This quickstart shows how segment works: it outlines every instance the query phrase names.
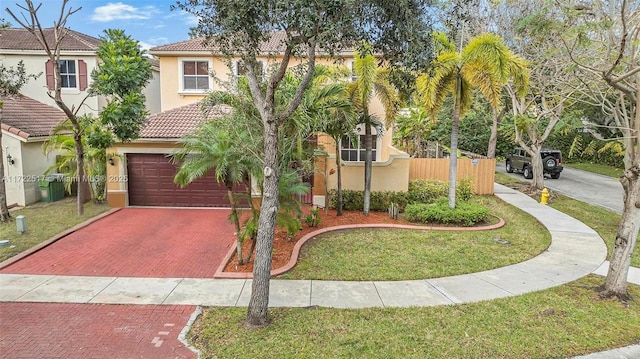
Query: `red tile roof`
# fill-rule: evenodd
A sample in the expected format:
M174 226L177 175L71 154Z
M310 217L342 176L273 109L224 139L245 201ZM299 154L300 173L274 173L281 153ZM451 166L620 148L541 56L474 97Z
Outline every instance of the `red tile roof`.
M155 47L150 49L150 53L163 52L200 52L198 51L207 52L216 52L220 50L215 45L207 46L203 45L204 37L197 38ZM260 48L260 52L284 52L285 49L284 42L286 36L285 32L273 32L271 38L267 41L261 44Z
M41 46L33 35L23 28L10 28L0 31L0 49L7 50L42 50ZM67 33L62 40L60 49L64 51L96 51L102 40L71 30L67 28ZM53 28L43 29L47 43L53 46L54 40L54 35Z
M26 139L33 137L39 137L48 136L56 126L67 118L65 114L60 110L54 107L44 104L33 99L22 95L15 95L10 97L0 97L3 102L2 119L2 129Z
M196 129L199 124L205 121L205 115L203 114L201 101L188 105L172 109L149 116L147 123L141 132L140 138L167 139L175 139L180 138ZM218 118L223 115L230 112L231 108L227 106L215 106L209 113L208 118Z

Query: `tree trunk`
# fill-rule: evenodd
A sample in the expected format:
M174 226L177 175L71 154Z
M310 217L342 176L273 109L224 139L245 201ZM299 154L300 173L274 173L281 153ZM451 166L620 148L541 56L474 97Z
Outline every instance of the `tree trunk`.
M451 145L451 152L449 158L450 162L449 171L449 184L448 203L450 208L454 210L456 203L457 165L458 137L461 108L461 80L458 79L455 104L452 122Z
M363 214L368 215L370 211L371 182L372 172L372 135L371 126L367 123L365 123L365 155L364 178L364 197Z
M621 181L624 189L624 204L622 218L617 233L613 251L611 256L609 270L606 278L604 290L602 296L608 297L615 296L622 300L626 300L631 299L627 290L627 277L629 269L631 256L635 247L639 233L640 227L640 168L637 166L626 171L624 176Z
M495 109L492 109L492 123L490 127L490 132L491 130L488 146L487 153L487 157L491 159L491 158L495 158L497 143L498 132L499 118L497 113Z
M10 213L8 209L7 201L6 190L5 184L6 180L4 165L4 156L2 144L2 135L0 131L0 175L2 175L2 181L0 181L0 222L4 223L9 221L11 217ZM3 101L0 100L0 126L2 123L2 119Z
M532 145L531 148L533 154L531 154L531 163L532 167L533 177L531 185L531 188L541 190L544 188L544 172L542 159L540 154L541 150L541 145Z
M84 170L84 150L82 142L82 136L79 128L75 128L74 140L76 149L77 159L76 166L77 164L77 181L78 185L77 192L77 215L82 216L84 212L84 204L86 201L86 180ZM78 126L76 121L74 127Z
M248 308L247 325L254 327L263 327L268 325L268 309L270 276L274 235L279 204L278 197L279 193L278 182L279 178L278 167L278 124L271 113L271 117L264 121L264 150L265 160L261 210L259 218L258 230L253 274L252 291Z
M336 156L336 162L337 170L336 168L337 174L336 172L337 178L337 203L336 207L337 211L337 216L343 216L343 197L342 190L341 167L341 156L340 149L339 140L335 140Z
M231 208L231 217L235 228L236 244L237 259L239 264L244 264L242 250L242 241L241 234L240 221L239 217L232 184L227 186L227 194L230 202Z

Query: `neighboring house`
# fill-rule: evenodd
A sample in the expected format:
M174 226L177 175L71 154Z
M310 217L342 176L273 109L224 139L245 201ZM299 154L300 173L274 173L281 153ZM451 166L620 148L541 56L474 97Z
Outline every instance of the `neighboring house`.
M3 149L7 149L16 163L5 167L10 171L6 186L8 194L8 204L26 205L39 199L35 190L38 184L28 179L42 174L55 160L54 154L47 157L42 153L41 146L57 123L66 119L48 93L54 89L55 84L53 64L32 34L24 29L10 28L0 31L0 63L7 68L16 68L22 60L27 74L42 75L35 79L30 79L21 89L20 93L27 97L16 97L15 101L9 99L5 103L2 130ZM91 73L97 66L99 60L96 53L101 40L69 29L60 46L60 67L62 86L62 98L69 107L79 109L79 115L89 114L96 116L106 103L105 96L87 96L91 81ZM160 112L160 81L158 61L149 59L152 65L153 77L146 89L147 107L150 113ZM53 30L49 28L43 30L48 43L53 44ZM17 183L15 176L26 176L24 183Z
M80 114L96 114L105 102L103 98L94 96L87 98L90 74L97 66L97 60L96 51L100 43L99 39L70 30L69 29L60 46L60 69L62 84L62 98L69 106L80 107ZM52 98L47 95L48 91L53 90L55 85L53 69L54 64L50 60L33 35L23 28L11 28L0 31L0 59L5 67L15 67L23 60L27 74L42 74L38 79L30 81L22 87L21 93L47 105L56 106ZM54 39L53 29L49 28L43 30L48 43L53 45Z
M197 103L213 90L227 90L232 91L237 78L244 75L244 67L239 59L227 59L216 51L204 47L200 38L185 41L156 47L149 50L160 62L161 104L162 112L152 116L140 139L129 143L118 144L109 151L120 155L108 171L111 182L108 187L108 202L115 207L140 204L138 176L142 175L145 181L156 186L157 180L162 183L153 196L159 198L143 205L199 206L226 206L228 202L202 202L197 199L174 201L175 195L169 193L177 191L177 186L172 181L175 169L166 155L173 153L179 137L193 130L202 119ZM407 190L409 174L409 155L392 147L392 134L390 129L377 139L375 145L372 184L372 190ZM313 202L320 205L325 205L325 187L336 188L334 143L329 137L320 135L317 142L329 153L329 158L316 164L316 174L313 180ZM343 161L343 188L362 190L364 181L363 144L360 136L355 144L344 141L341 152ZM258 58L266 72L274 59L279 61L283 52L282 39L283 33L275 32L269 42L262 44L261 53L270 54ZM337 58L319 57L317 63L333 64L340 63L351 66L354 54L343 52ZM384 112L380 102L375 98L370 105L370 113L384 119ZM356 129L360 135L364 135L363 125ZM168 196L161 194L165 190ZM291 63L297 65L300 61Z
M104 96L95 96L87 97L89 87L91 83L91 73L97 66L99 61L96 52L102 40L69 29L61 42L59 63L62 85L62 98L69 107L80 108L79 115L90 114L97 115L100 110L107 103ZM53 68L54 64L50 60L33 35L23 28L10 28L0 31L0 61L6 67L15 67L23 60L27 74L42 74L38 79L30 81L21 89L21 93L38 101L53 106L57 106L47 92L54 89L55 83ZM153 71L153 78L145 91L147 98L147 107L150 113L160 112L159 94L159 69L156 62L151 60ZM53 28L42 29L48 44L53 45L54 40Z
M7 196L7 202L9 206L16 205L23 206L40 200L37 179L51 166L55 163L55 153L45 157L42 151L42 145L56 125L67 118L64 113L57 108L44 104L26 96L16 95L1 98L4 103L2 113L2 125L1 125L4 168L4 179Z

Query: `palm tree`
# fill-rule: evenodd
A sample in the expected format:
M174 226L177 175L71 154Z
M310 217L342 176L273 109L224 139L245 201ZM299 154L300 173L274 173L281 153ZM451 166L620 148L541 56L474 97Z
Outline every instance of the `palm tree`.
M383 121L370 113L369 104L374 95L380 100L385 110L385 124L388 128L396 119L400 105L399 94L389 79L390 72L387 68L379 67L370 45L362 43L354 55L353 74L356 79L347 86L359 123L364 125L365 129L365 173L364 200L363 213L368 216L370 205L372 162L372 143L373 139L371 125L383 129Z
M457 160L459 122L472 104L473 89L477 88L487 100L494 110L499 107L502 88L509 80L513 80L520 96L524 96L527 90L528 80L528 72L525 60L513 53L499 36L487 33L476 36L461 52L457 52L454 45L446 37L443 33L435 33L434 37L439 53L425 73L419 76L417 80L417 89L420 94L423 106L433 117L437 116L445 97L450 94L454 97L454 107L451 140L451 150L449 174L449 207L455 209Z
M173 181L184 187L198 178L205 176L209 171L215 168L215 179L226 187L231 209L230 220L235 226L237 254L239 264L243 264L242 243L244 239L241 228L238 209L239 205L237 197L234 193L234 187L242 182L249 192L251 185L250 180L251 176L256 176L260 170L261 164L257 156L252 155L243 144L255 143L244 126L233 126L240 119L236 115L241 114L236 111L220 119L210 120L201 124L195 132L187 135L180 139L181 146L177 152L173 154L173 163L181 163ZM206 115L206 104L203 109Z
M316 69L316 74L299 108L300 113L306 116L314 116L307 119L308 123L314 123L314 129L327 134L334 140L336 157L337 179L337 203L336 208L338 217L342 215L343 200L342 195L341 161L340 152L340 141L343 137L353 133L353 130L357 124L352 105L345 85L334 81L339 77L343 77L341 69L318 65Z
M77 180L78 187L89 182L91 198L96 202L103 202L106 197L106 164L107 158L106 149L114 143L111 134L102 127L96 118L84 115L78 118L78 124L84 134L82 138L82 143L84 150L83 160L84 167L83 172L88 180ZM42 149L45 155L56 152L56 162L46 170L44 174L55 172L64 174L67 179L78 179L76 145L73 133L74 128L71 122L67 119L56 126L51 135L43 144ZM74 180L65 180L65 190L70 194Z

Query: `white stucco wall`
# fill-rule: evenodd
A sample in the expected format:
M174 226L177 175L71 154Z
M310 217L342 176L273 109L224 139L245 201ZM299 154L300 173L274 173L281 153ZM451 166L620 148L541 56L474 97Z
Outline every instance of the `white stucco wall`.
M21 152L22 142L16 137L2 132L2 148L3 152L2 159L4 163L4 181L7 197L7 204L10 205L14 204L25 205L24 185ZM15 164L9 164L7 160L7 155L10 154Z
M149 83L145 89L144 93L146 98L146 107L150 114L154 114L161 111L161 104L160 71L153 71L153 76Z
M14 135L3 132L2 138L3 160L5 169L4 176L7 195L7 205L16 204L22 206L36 202L40 200L37 179L42 176L45 170L55 163L55 152L46 157L42 152L42 141L38 140L27 142ZM12 165L8 164L7 159L9 153L14 161Z

